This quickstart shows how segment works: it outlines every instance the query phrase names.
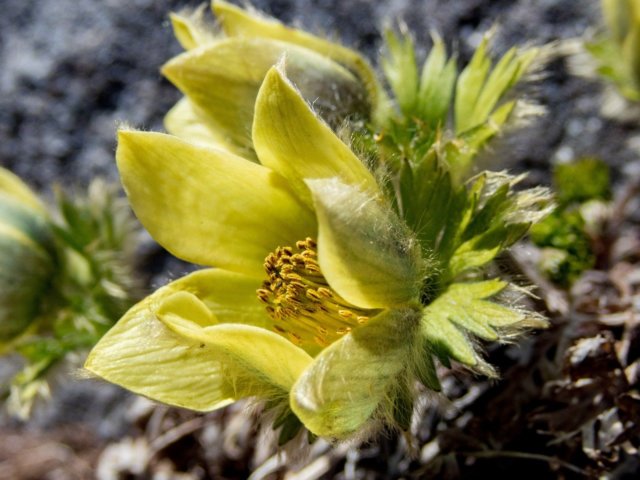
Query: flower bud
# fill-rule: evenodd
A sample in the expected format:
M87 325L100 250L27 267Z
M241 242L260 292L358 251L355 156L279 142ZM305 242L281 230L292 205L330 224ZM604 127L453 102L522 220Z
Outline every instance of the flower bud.
M29 328L37 318L40 311L41 301L47 293L55 263L55 255L53 245L53 238L49 222L43 207L25 184L8 171L0 169L0 348Z
M183 92L186 97L168 113L164 123L169 132L186 139L219 147L247 157L256 157L252 151L251 132L256 95L267 72L273 65L283 62L286 66L287 75L318 114L333 128L340 128L346 119L370 119L378 103L378 88L373 71L361 55L350 49L299 30L287 27L275 20L261 17L224 2L214 2L214 11L226 36L214 34L212 28L207 29L203 22L201 10L190 14L173 14L172 21L176 37L187 51L168 62L162 69L163 74Z

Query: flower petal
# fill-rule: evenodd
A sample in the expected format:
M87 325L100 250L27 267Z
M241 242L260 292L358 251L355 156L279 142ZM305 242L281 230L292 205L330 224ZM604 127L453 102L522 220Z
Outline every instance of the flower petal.
M207 24L204 16L205 10L205 4L193 10L186 9L178 13L170 13L170 19L175 36L181 45L186 51L208 43L215 41L215 30Z
M28 198L21 195L16 195L11 191L3 191L0 184L0 223L14 228L28 237L40 247L44 249L52 255L55 255L55 242L50 220L42 205L38 205L36 209Z
M266 168L247 161L228 152L193 145L174 137L163 134L120 130L116 158L124 186L136 215L157 241L176 256L195 263L215 266L262 277L264 257L279 245L288 245L315 232L315 220L312 212L301 205L288 189L283 178Z
M257 327L239 324L219 324L220 320L239 312L241 316L245 305L233 303L240 297L234 297L235 286L240 291L246 290L247 279L231 272L206 270L187 276L160 289L135 306L103 337L90 354L85 365L88 370L112 382L138 393L169 404L202 411L219 408L245 396L283 396L302 370L312 360L308 355L276 334ZM252 305L246 305L247 318L253 318ZM206 286L206 280L212 280L213 289ZM217 310L209 311L208 305L217 306Z
M169 297L157 312L158 318L170 329L182 337L214 349L228 369L237 369L243 371L234 375L233 382L236 398L253 395L272 396L268 393L272 391L277 395L276 391L288 392L307 366L311 363L312 359L308 354L276 333L253 326L237 324L220 324L213 326L203 326L202 317L191 317L190 315L201 311L202 306L196 306L199 300L194 296L180 291L179 298Z
M0 192L14 198L19 202L42 214L46 214L46 211L42 203L39 199L25 183L16 175L4 168L0 167Z
M207 147L222 149L233 153L237 155L243 155L253 160L250 156L255 154L236 145L218 131L210 127L205 117L199 113L197 107L186 97L178 101L174 107L165 115L164 122L165 129L170 133L192 143L200 144Z
M263 16L251 15L244 10L225 1L214 0L212 4L213 10L225 33L229 36L258 37L258 38L279 40L305 47L321 54L339 63L357 75L368 90L372 106L382 102L382 94L374 71L365 58L356 51L328 41L300 30L287 27L277 20Z
M274 40L235 37L221 40L181 54L164 65L162 72L173 83L192 101L211 129L218 131L229 141L248 150L252 149L251 130L256 96L266 73L286 53L292 79L300 89L304 97L314 101L319 111L335 124L341 124L346 116L360 112L364 116L368 111L366 93L353 74L338 64L306 48Z
M310 195L302 180L312 178L323 178L338 177L347 183L358 186L375 194L379 191L376 181L372 175L358 158L311 109L293 85L287 80L279 67L273 67L266 76L256 100L253 134L254 147L262 164L268 166L284 176L292 183L301 197L310 201Z
M215 313L215 323L237 323L264 328L271 328L273 322L267 314L263 304L257 300L256 289L260 287L260 281L251 276L216 268L217 269L204 269L194 272L171 284L174 291L180 290L195 296L211 311Z
M356 329L321 352L311 365L298 380L291 391L291 408L309 430L316 435L343 438L355 432L377 413L384 415L393 407L392 392L406 380L404 373L413 348L412 333L416 333L419 317L414 309L389 310L373 318L365 325Z
M418 299L423 267L418 246L394 212L380 201L355 187L342 183L336 179L306 181L314 197L319 227L318 248L318 258L321 270L329 283L343 298L357 306L365 308L381 308L403 304Z

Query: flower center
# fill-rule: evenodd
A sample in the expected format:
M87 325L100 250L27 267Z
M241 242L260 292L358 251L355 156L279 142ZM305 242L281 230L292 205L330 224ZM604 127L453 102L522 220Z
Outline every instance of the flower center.
M264 266L268 277L257 291L258 299L266 305L266 309L274 322L274 330L299 345L306 343L314 343L325 347L354 328L367 322L369 311L353 306L331 289L321 272L317 259L317 244L312 238L295 242L298 252L294 253L294 248L287 246L278 248L266 257Z

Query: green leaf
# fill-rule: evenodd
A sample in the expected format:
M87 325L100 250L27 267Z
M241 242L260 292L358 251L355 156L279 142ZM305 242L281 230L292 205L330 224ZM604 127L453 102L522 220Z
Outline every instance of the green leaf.
M393 405L392 417L394 421L394 425L398 427L402 431L410 431L412 416L414 408L414 396L406 384L399 382L391 396L394 400Z
M433 36L433 46L423 66L418 95L418 110L420 118L430 124L432 128L446 125L457 76L456 57L447 59L446 47L439 36Z
M485 373L491 373L491 367L486 364L476 352L471 334L486 340L500 340L501 332L516 327L527 319L522 312L486 300L503 290L507 284L496 279L486 281L467 283L454 283L425 309L421 324L421 330L429 347L446 366L450 358Z
M285 414L275 421L272 429L276 430L280 427L280 432L278 436L278 446L282 446L294 438L300 431L303 427L302 423L295 414L293 414L287 407Z
M400 172L400 198L403 216L412 231L416 232L425 256L436 251L440 260L445 262L455 247L452 240L459 228L459 224L465 211L466 193L464 189L453 185L449 171L442 164L435 150L427 155L418 165L404 164Z
M382 59L382 67L387 80L393 91L401 111L405 115L411 115L416 109L417 104L418 84L419 81L413 41L410 35L406 34L398 35L393 30L389 29L385 31L385 45L387 53Z
M456 87L455 106L455 132L458 133L468 130L482 122L478 120L475 114L475 108L491 66L491 62L488 56L487 52L489 40L489 36L485 35L478 47L477 47L469 64L463 69L458 78Z
M491 235L496 239L498 244L494 246L486 248L482 248L479 244L484 240L484 236L480 236L466 242L459 246L453 254L449 262L447 273L449 280L457 277L462 273L485 265L494 259L501 249L501 230L499 235ZM489 232L494 234L495 232Z
M415 356L415 362L414 366L416 375L418 379L425 387L438 392L442 389L437 373L435 364L433 358L433 352L431 347L423 337L421 342L417 343L418 350Z
M542 249L541 269L555 282L564 286L569 286L586 270L592 268L595 263L595 257L589 236L585 229L585 222L579 210L568 209L564 210L559 209L531 228L531 240Z
M551 208L548 190L537 188L516 192L513 188L520 178L501 173L483 172L468 185L466 208L459 223L457 232L449 243L455 247L449 259L448 269L442 274L446 282L454 279L466 271L480 267L491 261L504 249L511 245L525 234L531 225L549 213Z
M511 49L493 66L488 54L490 34L486 34L476 50L468 66L461 72L457 83L455 103L455 131L458 136L486 123L486 127L496 129L505 123L513 107L513 103L507 107L501 107L501 103L515 84L521 80L524 75L530 68L539 52L538 49L532 48L519 50ZM482 143L491 136L490 131L486 131L483 135L485 139Z

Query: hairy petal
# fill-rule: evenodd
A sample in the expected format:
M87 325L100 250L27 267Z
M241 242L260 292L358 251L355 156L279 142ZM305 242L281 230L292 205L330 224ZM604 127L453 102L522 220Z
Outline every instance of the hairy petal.
M376 414L392 410L386 402L392 402L392 393L401 382L413 348L413 337L417 329L419 316L415 310L403 309L384 312L370 320L367 324L356 329L324 350L320 354L295 384L291 393L291 408L309 430L317 435L339 438L343 438L357 431Z
M300 197L311 203L311 199L307 188L304 183L304 179L338 177L347 183L358 186L373 193L378 193L378 188L375 179L359 159L311 109L297 90L285 77L280 66L272 68L267 74L257 97L253 131L254 146L260 162L286 177L293 185Z
M198 109L201 120L227 140L248 151L252 150L251 131L256 97L267 71L286 54L289 77L299 89L303 97L313 102L315 107L324 119L335 125L340 125L347 116L358 114L366 116L367 100L362 87L353 74L335 62L309 49L279 41L239 37L220 40L181 54L166 63L162 69L163 74L183 92Z
M213 10L225 33L230 36L255 37L265 39L280 40L308 48L341 64L352 72L356 74L367 89L372 105L382 104L385 100L374 71L364 57L354 50L323 39L300 30L287 27L277 20L249 13L242 9L225 1L214 0L212 4Z
M380 308L407 303L418 299L423 267L418 245L410 236L406 228L387 205L357 188L343 183L336 179L306 181L314 197L319 226L318 255L321 270L331 286L344 298L355 305L366 308Z

